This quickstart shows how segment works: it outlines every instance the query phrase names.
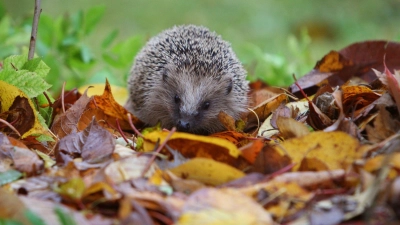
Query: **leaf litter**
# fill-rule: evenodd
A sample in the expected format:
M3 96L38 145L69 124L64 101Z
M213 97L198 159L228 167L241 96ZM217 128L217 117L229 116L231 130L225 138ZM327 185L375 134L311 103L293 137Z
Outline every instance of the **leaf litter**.
M28 90L24 86L2 85L0 89L1 119L14 126L21 136L4 124L0 128L0 217L28 224L36 216L48 224L59 224L64 215L69 214L69 223L82 224L338 224L342 223L373 224L400 223L400 116L400 81L399 42L367 41L353 44L339 51L332 51L322 58L310 72L298 80L286 91L255 82L249 95L253 101L249 112L236 122L222 111L218 116L228 131L207 136L203 136L163 130L159 127L148 128L114 100L110 85L106 82L104 94L90 96L72 91L65 93L65 114L59 98L51 105L54 117L50 132L40 122ZM42 78L49 70L40 61L26 62L16 56L14 65L27 71L35 71ZM53 135L55 140L37 141L37 134ZM3 74L12 73L13 66L6 64ZM30 95L36 95L48 84L44 83ZM141 135L134 133L139 128Z

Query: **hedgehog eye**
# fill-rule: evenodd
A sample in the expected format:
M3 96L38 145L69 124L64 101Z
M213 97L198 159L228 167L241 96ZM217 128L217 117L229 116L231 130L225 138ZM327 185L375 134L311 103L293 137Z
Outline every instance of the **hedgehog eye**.
M228 85L226 95L228 95L232 90L233 84L232 80L230 80Z
M203 110L207 110L210 106L210 102L207 101L202 104L202 108Z
M174 100L176 104L179 104L181 101L180 97L177 95L175 95Z

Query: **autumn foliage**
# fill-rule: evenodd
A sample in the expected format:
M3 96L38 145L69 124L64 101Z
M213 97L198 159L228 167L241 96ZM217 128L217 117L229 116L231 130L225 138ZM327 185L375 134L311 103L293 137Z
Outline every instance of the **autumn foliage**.
M48 224L57 224L64 214L70 215L68 224L319 224L338 224L348 222L360 224L394 224L400 221L400 135L400 72L400 43L384 41L368 41L353 44L339 51L332 51L323 57L309 73L295 81L288 90L269 87L259 82L251 84L252 90L249 95L252 103L247 114L239 121L235 121L222 111L218 116L225 125L227 131L206 136L164 130L160 127L147 127L114 100L111 87L107 81L103 94L90 96L73 90L64 92L58 99L48 105L53 112L48 129L37 112L38 104L20 88L0 80L1 125L0 145L0 217L15 220L23 224L32 223L32 215L26 213L27 209Z

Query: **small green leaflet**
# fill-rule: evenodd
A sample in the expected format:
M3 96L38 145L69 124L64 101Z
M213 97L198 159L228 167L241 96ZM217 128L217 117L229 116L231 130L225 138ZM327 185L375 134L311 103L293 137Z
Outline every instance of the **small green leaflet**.
M21 90L31 98L38 96L51 87L51 85L47 83L44 79L37 75L37 73L28 71L29 70L21 70L17 71L13 70L7 70L3 69L5 70L0 71L0 80L2 80L8 83L17 87Z
M28 61L27 53L22 55L16 55L8 57L4 60L3 68L0 72L0 79L6 82L19 88L31 98L38 96L51 87L43 78L47 75L50 69L40 58L36 58L32 60Z
M22 173L16 170L11 169L0 173L0 186L4 185L13 181L18 180L21 176L22 178Z

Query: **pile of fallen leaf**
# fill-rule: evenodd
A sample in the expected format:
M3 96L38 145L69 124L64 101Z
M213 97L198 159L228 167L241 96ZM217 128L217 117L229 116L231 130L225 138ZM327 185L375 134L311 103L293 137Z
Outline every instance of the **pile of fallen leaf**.
M269 87L253 82L251 94L252 106L240 122L221 112L219 116L227 128L226 132L203 136L164 130L159 127L144 128L142 123L115 101L108 82L103 94L89 97L76 91L68 91L52 104L54 120L49 131L38 125L36 113L28 100L11 85L0 86L1 124L0 140L0 217L26 224L262 224L336 224L353 222L357 224L395 224L400 222L400 72L400 43L369 41L351 45L340 51L333 51L324 56L310 73L299 79L287 90ZM52 136L54 140L37 140L37 132Z

